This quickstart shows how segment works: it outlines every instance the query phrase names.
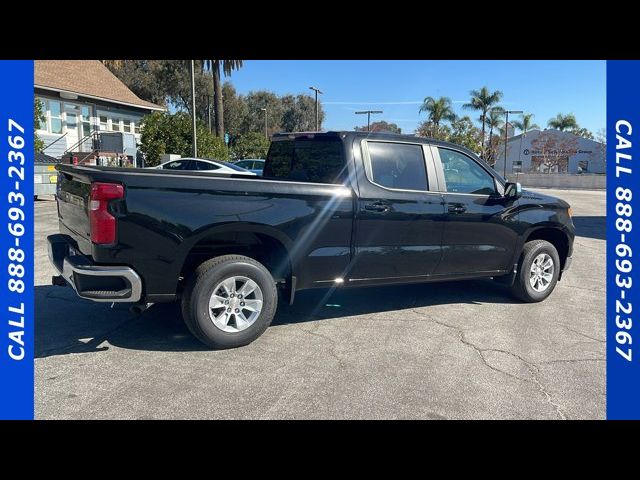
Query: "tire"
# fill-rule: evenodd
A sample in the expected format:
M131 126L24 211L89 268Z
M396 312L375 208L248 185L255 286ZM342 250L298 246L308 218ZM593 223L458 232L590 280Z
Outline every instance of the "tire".
M517 298L525 302L532 303L539 302L547 298L552 292L556 286L561 266L559 256L555 247L550 243L544 240L533 240L525 243L518 265L518 270L517 275L511 290L512 294ZM546 281L544 278L534 284L537 288L532 285L531 280L533 262L537 260L542 264L548 264L548 258L553 262L553 271L546 270L542 270L542 273L547 272L548 283L544 285Z
M204 344L214 349L226 349L247 345L262 335L270 324L276 312L278 295L275 281L269 272L262 264L251 258L238 255L225 255L203 262L188 279L182 297L181 306L184 321L191 333ZM257 288L245 298L247 307L241 307L241 292L245 286L245 279L254 282ZM261 307L248 326L253 314L248 305L257 306L261 300ZM231 304L211 308L211 300L217 305L220 298ZM225 290L230 284L235 285L233 289ZM230 290L234 291L232 295L226 294ZM233 307L230 314L227 307ZM221 285L223 280L227 286Z

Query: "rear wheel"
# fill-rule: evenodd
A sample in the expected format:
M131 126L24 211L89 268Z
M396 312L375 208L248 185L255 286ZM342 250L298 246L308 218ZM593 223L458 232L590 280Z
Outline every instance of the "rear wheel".
M516 278L511 290L516 297L526 302L539 302L547 298L555 288L560 271L560 262L558 253L555 247L550 243L544 240L533 240L525 244L518 266L518 270Z
M275 283L268 270L260 263L248 257L236 255L225 255L207 261L200 265L188 280L182 299L182 312L185 323L194 336L208 346L218 349L238 347L248 344L260 336L270 324L275 314L277 303L277 291Z

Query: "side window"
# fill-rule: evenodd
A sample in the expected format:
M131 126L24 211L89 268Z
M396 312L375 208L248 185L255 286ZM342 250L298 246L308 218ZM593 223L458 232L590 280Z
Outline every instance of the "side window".
M369 153L371 181L389 189L413 190L427 191L428 187L427 175L422 145L368 141L367 145Z
M448 192L457 193L482 194L489 195L495 193L495 183L493 177L477 163L469 157L459 152L440 147L438 149L444 172L445 180Z
M168 164L164 165L163 169L172 170L187 170L190 162L182 160L176 160L178 161L169 162Z
M219 169L220 167L214 164L213 164L206 162L196 161L198 162L194 162L197 169L198 170L206 170L210 171Z

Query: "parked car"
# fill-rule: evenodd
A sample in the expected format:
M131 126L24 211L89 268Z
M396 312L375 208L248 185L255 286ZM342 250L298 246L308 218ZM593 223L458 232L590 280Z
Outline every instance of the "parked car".
M229 162L226 162L217 160L194 158L179 158L181 159L169 161L154 167L147 167L151 169L158 169L176 171L187 170L194 171L208 171L227 175L235 174L256 175L256 174L246 169Z
M57 196L60 233L48 237L51 260L61 274L54 283L68 282L82 298L103 302L134 302L141 309L150 303L180 301L184 319L191 332L205 344L215 348L237 347L253 341L263 333L275 315L279 293L291 303L299 290L321 287L355 287L491 277L506 285L516 297L526 302L538 302L548 297L571 263L575 230L567 202L541 193L523 192L519 184L508 182L471 151L447 142L394 134L347 132L274 135L266 161L263 177L245 178L182 171L59 166L60 184Z
M244 159L235 162L234 164L242 168L244 168L258 175L262 175L264 170L265 160L261 159Z

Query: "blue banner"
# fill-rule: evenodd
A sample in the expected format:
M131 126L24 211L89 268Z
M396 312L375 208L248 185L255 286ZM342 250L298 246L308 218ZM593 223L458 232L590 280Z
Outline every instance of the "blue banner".
M0 348L0 419L34 419L34 281L33 277L34 227L34 168L33 134L34 108L34 61L0 61L0 160L2 164L0 171L0 255L1 260L0 306L2 317Z
M638 143L640 139L640 61L608 61L607 66L607 315L607 419L640 419L640 318L637 314L640 310L639 297L640 277L635 273L640 267L640 245L639 239L640 225L640 173Z

